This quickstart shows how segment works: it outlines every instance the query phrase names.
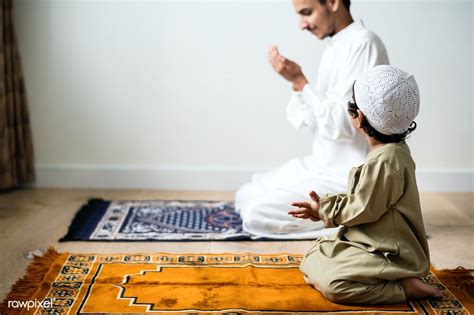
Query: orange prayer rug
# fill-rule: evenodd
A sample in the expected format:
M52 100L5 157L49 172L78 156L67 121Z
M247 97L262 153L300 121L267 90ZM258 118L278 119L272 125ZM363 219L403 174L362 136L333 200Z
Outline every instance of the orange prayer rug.
M15 284L0 309L1 313L42 314L107 314L114 313L131 314L154 313L174 314L179 313L299 313L363 314L471 314L474 310L472 270L440 271L434 270L423 280L439 287L443 292L443 298L436 300L409 301L403 304L371 306L350 306L331 303L310 285L306 284L298 268L302 256L287 254L264 255L256 254L132 254L80 254L58 253L52 248L42 257L36 257L33 263L28 267L27 274Z

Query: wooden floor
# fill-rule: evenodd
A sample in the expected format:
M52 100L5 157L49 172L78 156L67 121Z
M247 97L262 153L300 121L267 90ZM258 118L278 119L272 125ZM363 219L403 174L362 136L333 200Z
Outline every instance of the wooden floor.
M232 252L241 253L245 252L258 253L304 253L310 245L310 241L274 242L135 242L74 242L58 243L57 240L64 235L76 211L90 198L146 200L153 199L184 200L233 200L233 192L160 191L140 190L26 189L0 194L0 300L2 300L14 281L23 275L25 268L32 261L28 257L29 253L36 250L43 250L49 246L53 246L60 251L66 251L80 253L154 253L158 252L179 253L215 253ZM421 197L424 220L429 240L432 264L438 269L462 266L474 269L474 193L422 193Z

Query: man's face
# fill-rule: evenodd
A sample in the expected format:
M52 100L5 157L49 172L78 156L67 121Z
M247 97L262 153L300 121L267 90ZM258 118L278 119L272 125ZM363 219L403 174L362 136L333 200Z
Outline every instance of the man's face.
M319 0L293 0L293 5L297 13L300 17L300 26L302 30L307 30L316 36L320 39L323 39L327 37L335 34L335 18L332 12L329 8L329 0L326 1L326 4L320 4Z

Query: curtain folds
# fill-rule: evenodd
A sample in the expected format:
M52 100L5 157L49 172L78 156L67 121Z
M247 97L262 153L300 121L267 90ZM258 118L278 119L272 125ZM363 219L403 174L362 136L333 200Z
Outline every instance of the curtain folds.
M32 137L27 106L25 86L15 32L13 18L13 0L1 0L0 19L1 24L0 37L0 190L4 190L18 187L25 183L33 181L35 176Z

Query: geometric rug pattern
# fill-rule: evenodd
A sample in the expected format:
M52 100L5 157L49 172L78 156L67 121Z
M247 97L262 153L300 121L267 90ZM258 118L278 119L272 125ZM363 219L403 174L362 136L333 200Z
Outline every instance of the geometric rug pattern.
M258 254L169 254L165 253L151 254L60 254L50 249L43 257L36 257L34 262L29 268L26 276L16 284L7 299L50 301L52 305L38 307L24 313L41 314L155 313L174 314L197 313L259 313L366 314L471 314L474 305L472 297L449 280L445 273L433 270L423 281L438 286L444 295L441 299L413 301L394 305L362 306L337 305L326 300L316 289L305 283L298 267L303 256L288 254L262 255ZM29 288L22 287L27 283L31 284Z
M166 201L162 200L146 201L107 201L99 199L92 199L78 211L70 226L67 234L59 241L192 241L212 241L250 240L251 236L242 230L242 222L239 214L235 212L233 202L225 201Z

